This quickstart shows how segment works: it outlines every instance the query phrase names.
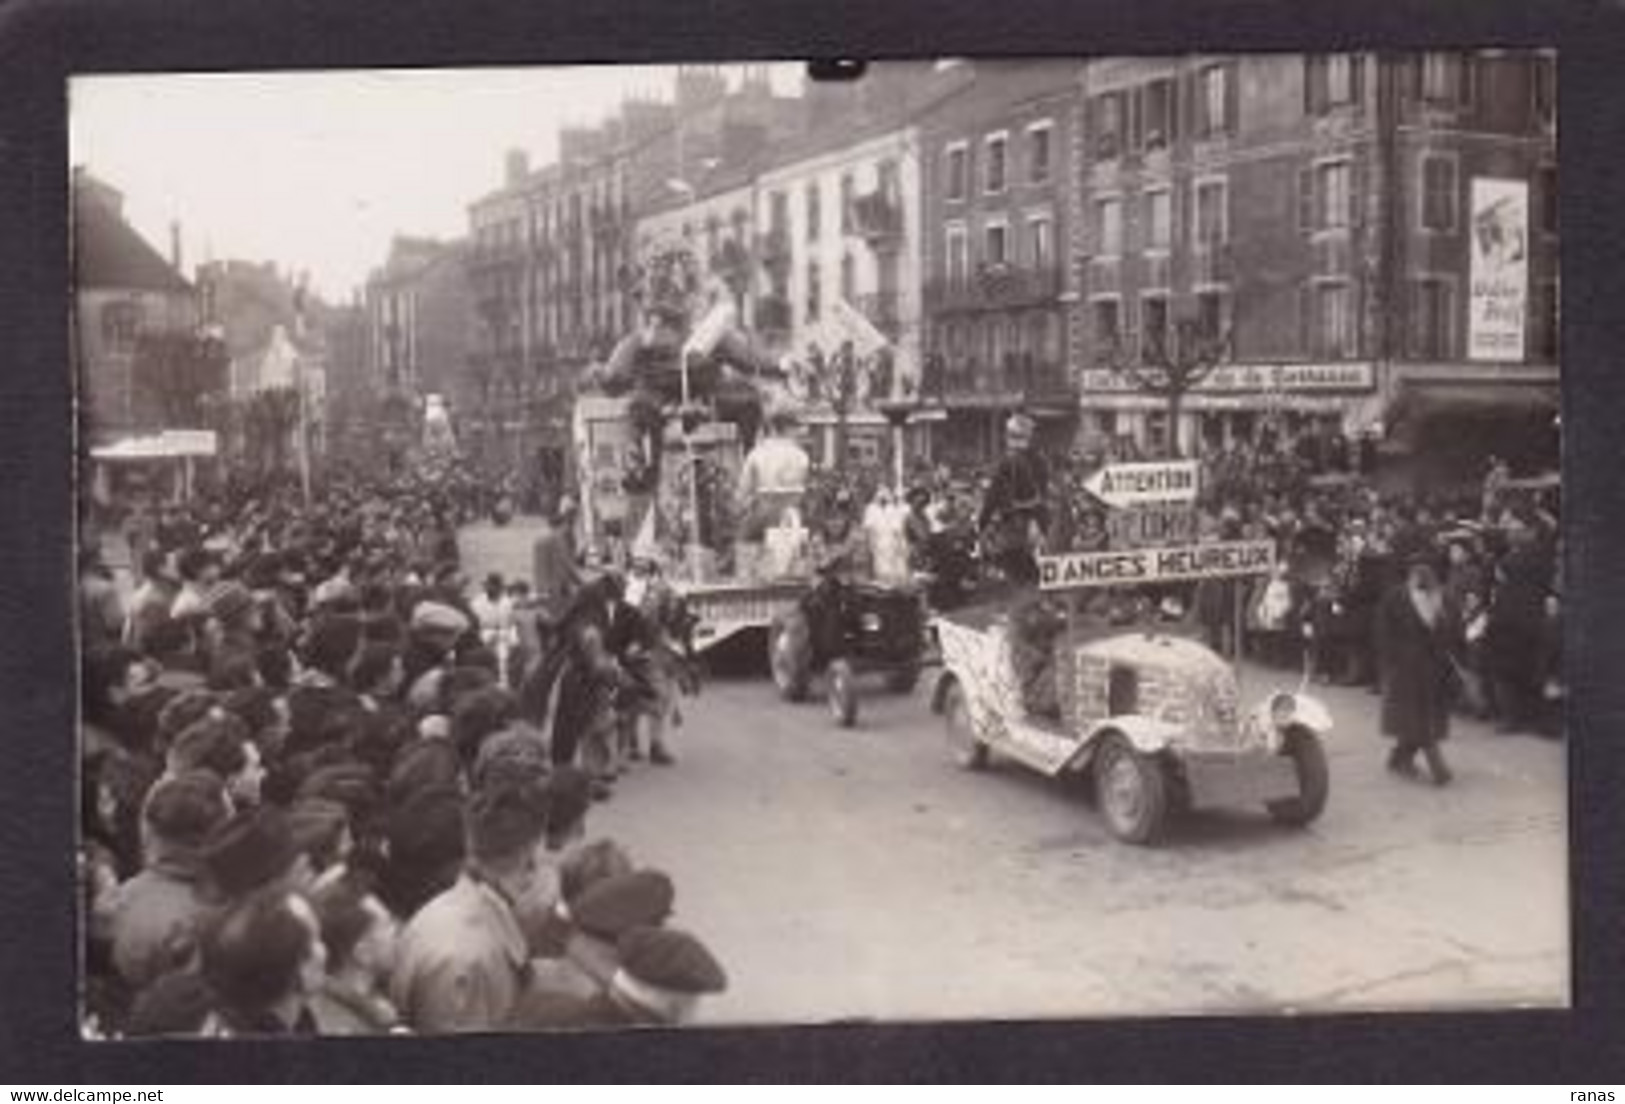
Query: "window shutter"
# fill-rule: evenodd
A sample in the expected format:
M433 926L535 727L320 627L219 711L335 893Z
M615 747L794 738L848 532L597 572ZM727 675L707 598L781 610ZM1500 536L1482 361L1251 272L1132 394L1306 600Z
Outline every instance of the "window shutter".
M1235 134L1240 132L1239 107L1239 66L1232 61L1225 66L1225 115L1224 128L1228 133Z
M1166 124L1168 128L1167 143L1170 147L1178 141L1185 112L1181 103L1180 83L1176 75L1167 79L1164 85L1164 93L1166 100Z
M1305 55L1302 70L1304 112L1310 116L1317 116L1323 111L1321 94L1322 80L1325 70L1324 58L1319 55Z
M1349 184L1349 225L1358 233L1367 223L1365 206L1368 186L1369 166L1368 159L1357 152L1352 162Z
M1364 111L1364 90L1367 55L1357 52L1349 54L1350 80L1350 94L1357 111Z
M1312 285L1306 281L1298 287L1298 341L1301 352L1307 357L1313 357L1315 353L1313 338L1312 314L1313 308Z
M1314 170L1311 166L1299 169L1297 180L1297 226L1300 234L1308 234L1317 228L1315 197L1315 185Z
M1143 147L1143 114L1145 89L1143 85L1125 92L1127 122L1127 139L1129 152L1139 153Z
M1189 132L1194 139L1204 137L1206 133L1205 113L1200 94L1200 69L1195 68L1181 75L1178 81L1178 93L1184 105L1184 113L1189 125Z

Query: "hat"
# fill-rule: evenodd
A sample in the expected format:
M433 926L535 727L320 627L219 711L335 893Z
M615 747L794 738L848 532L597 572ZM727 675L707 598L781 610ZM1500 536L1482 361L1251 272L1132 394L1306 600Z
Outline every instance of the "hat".
M469 620L456 609L441 603L430 601L422 601L414 608L411 617L411 629L433 635L460 636L469 629Z
M143 808L143 818L148 829L165 842L189 848L201 848L212 834L230 815L230 809L220 780L208 771L193 770L164 778L153 787Z
M345 675L348 664L361 644L361 626L358 618L347 615L327 615L316 618L302 652L306 662L336 678Z
M1036 423L1028 415L1018 413L1012 415L1006 422L1005 428L1008 435L1016 437L1030 437L1036 432Z
M377 801L377 783L371 768L360 762L339 762L316 769L302 781L297 792L297 799L302 802L311 799L335 802L352 812L369 808Z
M490 736L480 744L471 773L471 780L475 788L513 781L541 781L547 777L551 769L546 745L540 734L528 726L515 724Z
M618 948L623 970L641 983L671 992L694 995L721 992L727 988L726 973L711 952L692 935L677 929L649 927L636 927L626 932L619 941Z
M547 799L544 787L534 782L512 782L477 791L467 800L466 817L469 851L476 859L501 861L533 847L542 840L546 830Z
M219 826L206 844L203 857L206 870L222 893L233 898L240 898L284 875L300 855L288 818L275 808L263 807L240 811Z
M220 702L219 696L212 692L200 689L183 690L164 702L157 716L157 735L160 745L166 745L174 740L182 731L208 715Z
M587 889L569 907L577 929L594 936L613 941L635 927L650 927L662 923L671 913L676 891L669 877L658 870L644 869L601 881Z
M606 837L571 851L559 867L559 890L561 899L567 906L578 899L591 888L601 882L631 874L634 869L631 859L622 847Z
M228 581L220 584L210 590L204 601L208 615L221 621L228 622L236 619L253 607L254 601L248 589L240 583L233 581Z

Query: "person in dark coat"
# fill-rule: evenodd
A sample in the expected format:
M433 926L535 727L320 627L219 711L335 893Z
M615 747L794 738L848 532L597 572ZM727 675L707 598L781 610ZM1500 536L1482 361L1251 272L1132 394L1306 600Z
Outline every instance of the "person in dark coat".
M1453 662L1449 649L1454 636L1448 625L1443 592L1432 564L1423 558L1411 561L1404 583L1387 593L1377 612L1382 644L1380 652L1381 724L1383 733L1397 742L1387 760L1390 771L1414 777L1416 753L1422 752L1435 785L1446 786L1453 777L1439 747L1448 734L1452 693Z
M978 528L990 545L992 562L1014 583L1035 587L1040 580L1036 552L1050 521L1050 471L1044 458L1032 447L1036 428L1032 419L1018 413L1007 422L1008 452L996 468L979 513Z

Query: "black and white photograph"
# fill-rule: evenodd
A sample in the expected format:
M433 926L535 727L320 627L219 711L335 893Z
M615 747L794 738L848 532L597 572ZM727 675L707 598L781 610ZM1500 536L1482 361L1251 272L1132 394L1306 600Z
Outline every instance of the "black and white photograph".
M79 1030L86 1040L618 1031L625 1029L1569 1008L1571 1000L1568 768L1564 723L1557 54L1547 49L1479 49L806 62L77 74L67 85L79 701L77 796Z

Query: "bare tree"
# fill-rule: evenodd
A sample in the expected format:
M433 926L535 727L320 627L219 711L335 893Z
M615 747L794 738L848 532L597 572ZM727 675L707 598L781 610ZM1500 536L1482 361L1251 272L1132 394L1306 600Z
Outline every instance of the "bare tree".
M1207 327L1198 318L1181 318L1173 321L1163 333L1148 333L1136 358L1118 339L1106 353L1107 367L1128 379L1139 391L1161 398L1165 402L1169 429L1169 451L1172 458L1180 458L1178 427L1186 396L1201 385L1218 367L1230 359L1233 349L1233 327Z

